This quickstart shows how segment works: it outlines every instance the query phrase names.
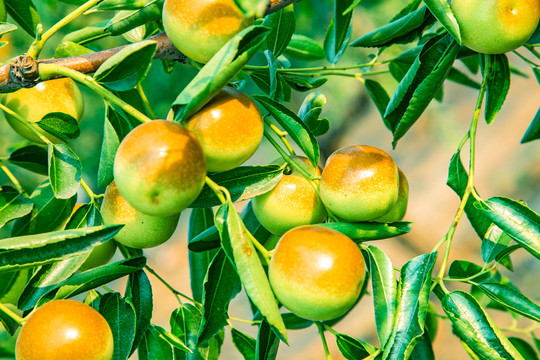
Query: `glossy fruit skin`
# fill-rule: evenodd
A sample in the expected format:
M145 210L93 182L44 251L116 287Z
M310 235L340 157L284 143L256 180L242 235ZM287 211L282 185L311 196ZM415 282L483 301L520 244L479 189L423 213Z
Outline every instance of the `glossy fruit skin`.
M113 224L126 224L114 238L114 240L124 245L134 248L150 248L161 244L168 240L174 232L177 226L179 218L179 214L175 214L165 217L147 215L136 210L121 196L114 182L107 187L104 197L101 209L104 224L108 225Z
M329 157L323 170L320 185L320 197L328 209L340 218L350 222L370 221L380 217L389 212L396 203L398 197L399 185L398 169L393 159L385 152L375 147L363 145L352 145L337 150Z
M241 11L235 4L233 0L166 0L163 7L163 23L165 30L175 47L191 59L199 62L206 63L236 34L253 23L253 19L246 18Z
M539 23L540 15L540 2L536 0L453 0L450 5L459 25L463 44L474 51L490 54L499 54L514 50L525 43L533 33Z
M325 208L315 189L306 178L293 168L290 174L284 174L278 184L270 191L252 199L253 212L261 224L269 231L273 234L281 236L289 230L298 226L319 223L323 222L327 218L327 213ZM315 170L307 158L295 156L294 159L309 173L313 174ZM316 172L316 176L321 176L321 169L317 167Z
M204 186L206 174L206 164L203 150L197 138L183 126L173 121L155 120L138 126L129 133L120 144L114 161L114 179L121 195L137 210L148 215L159 216L169 216L178 214L194 201Z
M186 126L200 141L206 157L207 171L212 172L217 172L230 170L240 165L250 158L257 149L262 139L264 127L262 117L257 106L249 96L233 88L223 88L215 97L193 116L187 120Z
M395 205L391 209L390 211L381 217L374 220L375 221L383 223L389 223L399 221L403 219L406 213L408 204L409 192L409 188L407 179L403 172L398 167L399 179L399 184L398 197Z
M365 264L361 252L357 246L351 239L335 230L316 225L307 225L292 229L283 235L276 247L269 266L269 279L277 299L290 311L303 318L316 321L323 321L336 318L348 311L355 303L359 296L366 274Z
M83 114L84 104L82 95L74 80L67 78L62 78L38 83L34 88L24 88L2 96L2 103L24 119L31 123L39 122L46 115L53 112L63 112L73 117L79 122ZM44 142L25 124L23 124L14 117L4 112L7 121L10 125L18 134L35 143L43 144ZM47 133L43 129L37 130L53 142L59 142L57 138Z
M85 261L79 268L80 271L84 271L88 270L107 264L113 257L116 251L117 247L116 243L112 239L94 247Z
M95 310L89 306L75 300L54 300L40 307L32 313L20 331L16 345L16 359L21 360L63 360L67 359L90 360L112 360L114 346L112 332L106 320Z

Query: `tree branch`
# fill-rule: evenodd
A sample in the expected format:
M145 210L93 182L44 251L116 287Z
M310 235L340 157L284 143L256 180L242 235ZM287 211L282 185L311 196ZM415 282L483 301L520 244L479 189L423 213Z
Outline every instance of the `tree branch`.
M64 66L82 73L92 73L96 71L103 62L127 46L126 45L90 54L66 58L42 60L34 60L25 55L21 55L13 59L6 65L0 67L0 92L13 91L25 87L32 87L39 81L37 68L40 63L53 64ZM186 62L187 58L178 50L174 46L166 34L163 32L148 39L157 42L157 50L154 59L164 59L173 61ZM301 0L271 0L267 10L266 14L272 13Z

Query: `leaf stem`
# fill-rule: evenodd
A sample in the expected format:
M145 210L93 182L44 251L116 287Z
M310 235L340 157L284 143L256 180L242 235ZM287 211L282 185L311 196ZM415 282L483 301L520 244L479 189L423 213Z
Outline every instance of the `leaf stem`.
M66 67L50 64L41 63L38 68L40 77L42 80L46 80L56 75L60 75L71 78L75 81L84 85L108 101L121 108L125 112L133 117L142 123L148 122L152 120L135 108L96 82L92 77L72 69Z
M37 59L43 47L49 38L55 34L56 32L89 9L103 0L90 0L85 3L62 19L54 25L41 36L33 42L26 54L34 59Z
M281 131L276 125L271 122L271 120L266 117L264 119L265 124L277 135L278 135L285 146L291 155L296 155L291 145L287 139L286 136L289 134L285 131Z
M206 175L205 182L216 195L222 204L225 204L229 199L230 201L230 194L227 189L219 185L207 176Z
M320 322L315 322L316 325L320 335L322 344L324 349L325 355L327 360L332 360L330 354L328 347L328 345L326 339L324 335L324 325Z
M0 303L0 311L14 320L17 324L22 325L25 323L25 319L21 317L14 312L5 305L2 303Z
M4 164L0 164L0 167L3 171L5 173L16 188L19 193L24 193L24 190L20 184L20 183L16 177L14 175Z
M294 72L292 73L301 72L313 72L326 71L347 70L356 69L375 66L384 64L393 61L393 59L388 59L390 60L386 60L375 62L372 61L370 62L356 65L340 67L331 67L325 66L306 68L298 68L280 69L276 69L277 72L285 73ZM252 66L246 65L248 66L244 66L244 69L249 70L267 70L269 66Z
M147 265L145 265L145 269L150 273L153 275L164 285L176 296L180 296L189 301L200 307L202 306L202 304L181 292L175 289L166 281L151 268Z
M154 111L149 102L143 89L141 84L139 83L136 87L136 89L138 92L143 102L143 104L145 108L148 113L152 118L157 119L156 113Z
M83 188L89 197L92 203L93 202L94 202L96 196L94 193L85 181L84 179L81 179L80 183Z

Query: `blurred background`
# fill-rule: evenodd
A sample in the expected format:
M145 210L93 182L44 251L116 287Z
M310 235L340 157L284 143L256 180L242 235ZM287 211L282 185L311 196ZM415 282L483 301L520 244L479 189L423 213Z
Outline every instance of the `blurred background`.
M376 146L388 152L407 176L410 188L409 208L405 220L414 222L410 234L376 243L391 259L395 267L400 267L411 258L431 251L448 229L459 204L459 198L445 185L449 161L463 135L467 132L476 100L477 91L451 82L445 82L442 102L433 102L418 122L400 141L394 151L391 146L392 138L361 82L352 77L330 77L328 82L317 90L326 96L327 102L322 115L330 120L330 132L320 138L322 154L321 164L335 149L352 144L364 144ZM520 141L540 104L540 88L527 64L510 53L511 65L522 71L526 76L513 75L511 88L502 111L489 127L482 120L478 131L476 187L482 197L503 196L526 201L533 210L540 211L540 141L520 145ZM81 122L81 137L70 144L83 162L84 178L97 194L105 190L98 189L96 175L99 161L104 113L103 100L82 87L85 100L85 114ZM182 214L175 236L162 246L145 251L151 266L179 291L190 294L189 269L186 240L189 209ZM160 118L165 118L172 102L196 72L192 67L178 63L168 75L159 61L155 61L146 80L142 84L150 103ZM331 21L334 2L327 0L303 0L294 6L297 18L296 33L308 36L322 43L326 27ZM365 0L354 11L352 40L391 20L397 10L408 4L406 0ZM368 294L335 329L378 346L371 298ZM324 352L315 326L304 330L290 331L290 346L281 344L277 359L324 359ZM518 251L513 255L514 273L502 268L503 274L512 280L530 298L540 301L540 287L536 278L540 272L540 262L524 251ZM464 217L456 234L450 258L481 262L480 241ZM464 359L468 357L457 339L452 335L449 324L439 320L439 332L434 343L436 359ZM168 329L169 316L178 305L175 297L149 274L153 284L154 298L153 322ZM33 40L20 29L1 38L9 43L0 49L1 61L5 63L10 58L25 52ZM46 30L74 7L52 0L34 0ZM52 38L42 54L42 58L52 57L55 47L66 33L110 17L111 13L95 13L79 18ZM24 144L25 140L17 135L0 115L0 157L5 157L12 150ZM370 49L348 48L338 66L352 65L369 61ZM264 142L247 164L266 164L280 156L268 143ZM230 317L248 319L251 315L245 294L241 293L232 303L229 313ZM44 178L16 168L11 168L29 194ZM96 50L113 47L128 42L122 37L104 39L87 45ZM232 345L228 329L221 359L241 359L240 355ZM495 321L502 328L512 326L512 318L500 312L489 310ZM374 77L392 94L398 83L388 74ZM296 112L307 93L293 93L292 101L286 105ZM332 334L326 334L333 360L341 358ZM240 322L232 322L241 330L256 337L256 328ZM262 93L248 77L243 91L251 94ZM383 59L392 58L404 49L395 45L384 52ZM326 65L325 61L308 63L292 61L294 67ZM265 65L263 55L254 58L250 64ZM119 281L112 286L121 293L125 287L125 282ZM10 184L3 172L0 176L0 184ZM79 203L86 201L85 193L80 193ZM467 147L463 152L463 162L467 162ZM0 238L8 237L7 231L0 231ZM525 328L529 323L523 322L518 325ZM439 313L443 312L434 298Z

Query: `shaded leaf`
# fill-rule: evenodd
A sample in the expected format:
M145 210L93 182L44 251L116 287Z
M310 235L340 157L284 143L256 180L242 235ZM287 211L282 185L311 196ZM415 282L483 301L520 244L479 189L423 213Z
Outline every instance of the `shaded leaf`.
M540 322L540 307L516 289L512 287L497 283L483 283L478 285L479 288L494 301L506 308L511 310L535 321Z
M43 175L48 175L48 155L47 150L42 147L35 145L29 145L18 149L12 152L9 156L9 162L15 165L30 171Z
M113 359L123 360L128 358L135 334L136 326L136 315L132 304L124 299L117 293L107 293L100 298L99 307L99 311L107 321L112 331L114 342L114 346Z
M49 175L50 183L54 193L55 197L62 199L67 199L72 197L76 194L79 187L82 176L82 165L79 158L70 148L63 144L55 144L49 143L48 151L49 163Z
M485 119L486 118L486 123L491 124L502 107L510 87L510 69L508 59L505 54L497 54L493 55L484 55L491 57L490 63L490 67L484 75L487 77L486 82L487 87L486 92Z
M231 331L232 342L236 348L242 355L245 360L255 360L256 340L249 336L234 328L232 328Z
M301 60L308 61L316 60L320 60L325 58L325 53L323 47L319 43L312 39L306 36L299 34L293 34L291 39L286 49L284 50L284 54L290 57Z
M528 142L539 139L540 137L540 107L536 114L531 123L527 129L521 141L522 144Z
M9 186L0 186L0 229L8 222L15 219L19 218L28 214L32 211L33 207L33 202L24 194L20 193L15 189Z

